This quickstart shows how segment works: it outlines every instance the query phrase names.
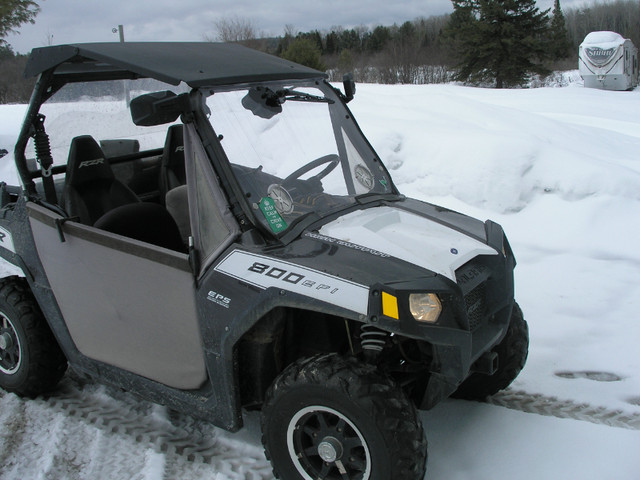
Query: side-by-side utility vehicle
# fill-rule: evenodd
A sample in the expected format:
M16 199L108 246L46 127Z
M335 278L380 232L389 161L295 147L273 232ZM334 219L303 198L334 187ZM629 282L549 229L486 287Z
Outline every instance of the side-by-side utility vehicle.
M338 87L329 83L324 73L235 44L193 43L94 43L37 48L30 54L25 75L38 78L13 155L20 186L1 184L0 237L0 387L23 396L35 396L55 387L69 364L77 374L124 389L234 432L242 426L242 411L261 408L264 448L278 479L420 480L425 477L427 445L418 413L449 397L482 398L508 386L522 369L528 352L528 328L514 299L514 256L501 226L403 196L346 106L356 91L350 75Z

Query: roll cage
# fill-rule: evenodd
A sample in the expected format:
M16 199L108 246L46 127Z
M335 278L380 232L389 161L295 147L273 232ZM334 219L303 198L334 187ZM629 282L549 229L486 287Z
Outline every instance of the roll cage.
M221 137L212 130L208 117L207 97L216 92L226 92L243 88L256 89L273 87L282 101L313 101L337 104L337 113L332 113L332 123L338 114L345 129L353 131L359 148L369 150L384 174L385 192L372 192L366 195L356 195L352 179L350 191L358 204L384 199L391 200L398 198L398 193L386 169L362 134L345 104L352 98L355 88L352 81L345 80L345 94L328 84L324 73L235 44L193 43L98 43L56 46L34 49L25 70L25 76L39 75L15 148L14 157L26 197L46 203L53 207L57 205L53 184L53 175L65 172L66 165L54 165L44 124L44 116L39 113L40 106L68 83L150 78L173 85L187 85L192 91L181 95L157 107L159 111L172 110L176 120L181 114L183 122L195 122L207 154L220 174L221 185L227 193L231 210L238 220L242 231L255 226L269 237L276 236L285 244L297 237L301 232L319 219L318 215L309 215L294 224L285 232L270 230L256 213L255 208L246 198L246 188L238 184L236 175L219 141ZM295 90L296 84L306 85L315 84L327 96L321 98ZM36 153L37 169L30 168L25 152L27 144L32 137ZM35 179L41 179L45 197L36 190ZM280 86L289 84L295 86L287 91L275 90ZM156 124L167 123L166 118L161 118Z

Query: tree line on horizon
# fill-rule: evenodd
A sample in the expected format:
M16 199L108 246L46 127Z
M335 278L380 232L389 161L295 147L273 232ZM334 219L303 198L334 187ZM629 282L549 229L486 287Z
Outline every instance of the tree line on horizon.
M285 29L284 35L275 39L246 39L247 43L266 51L328 72L332 81L339 81L345 72L354 72L356 81L371 83L440 83L456 80L469 84L481 84L491 86L519 86L526 82L529 73L544 75L550 72L578 69L578 48L588 33L601 30L614 30L640 47L640 3L636 0L609 0L606 4L596 0L592 5L562 11L559 0L555 0L555 8L542 12L537 9L534 0L452 0L454 13L407 21L400 25L350 28L335 27L328 31L292 32L292 28ZM513 67L508 60L517 61L520 53L520 61L529 62L537 68L525 68L525 74L515 75L512 81L500 82L493 73L483 75L502 54L508 70ZM517 51L524 43L525 53ZM510 48L505 48L504 43L511 43Z
M441 83L457 80L472 85L510 87L522 85L531 74L545 75L552 71L577 69L578 47L588 32L602 30L616 31L640 48L640 3L636 0L611 0L605 3L595 0L593 5L562 10L559 0L555 1L554 9L539 11L534 0L453 0L454 13L407 21L399 25L345 28L340 26L323 31L296 32L292 25L285 26L282 37L268 38L260 35L253 23L245 19L223 19L216 23L217 35L213 38L205 36L204 40L236 42L328 72L331 81L339 81L344 73L352 72L357 82L393 84L397 83L412 84ZM28 101L34 80L21 78L27 56L15 54L3 38L8 31L14 31L21 23L32 22L37 12L37 4L30 0L11 0L17 5L26 5L31 9L21 11L22 16L0 17L0 103L24 103Z

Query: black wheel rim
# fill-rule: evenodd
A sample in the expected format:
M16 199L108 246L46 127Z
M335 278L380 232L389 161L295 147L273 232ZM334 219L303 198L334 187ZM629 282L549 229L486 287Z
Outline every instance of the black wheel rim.
M0 372L9 375L14 374L20 367L22 359L22 354L20 341L14 326L7 316L0 312Z
M371 472L371 459L369 449L363 436L355 425L345 416L336 410L322 406L311 406L301 410L291 419L287 432L287 442L291 458L296 468L303 478L307 480L369 480Z

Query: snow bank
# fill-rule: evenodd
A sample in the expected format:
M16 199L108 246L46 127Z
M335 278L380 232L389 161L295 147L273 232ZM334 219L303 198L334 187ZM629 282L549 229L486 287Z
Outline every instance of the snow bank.
M640 199L640 178L632 166L637 163L636 152L628 148L626 137L640 137L634 122L618 120L625 115L610 117L612 106L601 109L606 97L594 105L596 97L580 89L542 89L504 92L447 86L401 86L394 89L395 95L384 108L384 117L375 116L375 105L383 99L384 86L368 86L359 89L358 103L353 106L354 112L399 185L409 194L432 197L451 195L469 204L499 213L517 213L541 195L552 194L566 200L579 200L597 194L610 194L636 200ZM588 116L584 110L585 102L592 104ZM628 103L624 110L637 119ZM631 94L637 102L637 94Z
M549 88L525 90L490 90L448 86L398 86L360 85L352 109L403 193L482 218L490 218L503 224L519 263L516 272L517 297L530 324L531 348L527 366L515 384L516 388L632 412L640 412L634 398L640 397L640 358L635 354L640 336L640 322L634 321L640 308L640 244L640 91L612 92L578 88ZM575 379L556 375L563 372L588 371L612 372L621 380L601 383L576 374Z

